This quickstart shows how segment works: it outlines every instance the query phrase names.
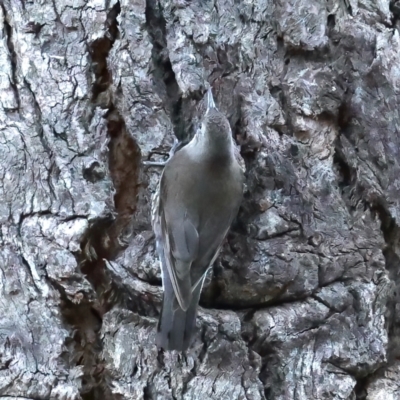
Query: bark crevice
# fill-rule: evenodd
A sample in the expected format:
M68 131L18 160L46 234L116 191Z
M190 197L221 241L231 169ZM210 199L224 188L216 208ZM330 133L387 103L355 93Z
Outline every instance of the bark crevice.
M12 25L9 21L9 16L6 7L2 4L0 4L1 9L2 7L4 25L6 38L6 42L10 57L11 72L10 83L14 93L16 104L16 109L11 109L8 111L20 111L20 96L18 88L18 76L17 72L18 64L18 58L14 48L14 42Z

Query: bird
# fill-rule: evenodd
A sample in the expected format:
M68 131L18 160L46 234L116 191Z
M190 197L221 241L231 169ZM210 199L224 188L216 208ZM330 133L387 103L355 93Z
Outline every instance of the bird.
M160 261L163 292L163 302L157 328L156 343L159 348L184 352L190 347L196 324L196 318L199 299L206 274L217 258L222 244L239 209L242 201L244 182L244 172L238 161L237 152L229 122L225 115L216 107L210 87L206 94L207 109L201 122L201 126L188 144L171 155L165 164L159 183L153 197L152 212L152 224L155 235L156 247Z

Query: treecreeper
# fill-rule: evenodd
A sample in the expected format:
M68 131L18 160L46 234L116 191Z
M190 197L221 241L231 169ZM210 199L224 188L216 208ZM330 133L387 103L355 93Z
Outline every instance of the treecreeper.
M210 88L206 93L207 109L202 121L201 127L189 143L170 157L166 163L153 199L152 214L152 223L155 234L157 250L161 265L163 292L163 302L157 330L157 345L165 350L173 350L184 351L188 349L196 324L196 317L199 299L206 273L218 256L221 246L233 220L237 214L243 197L244 174L235 154L236 149L228 119L216 107Z

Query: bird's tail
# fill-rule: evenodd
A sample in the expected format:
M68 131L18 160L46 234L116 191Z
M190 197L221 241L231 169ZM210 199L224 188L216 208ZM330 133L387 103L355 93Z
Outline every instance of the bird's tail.
M196 321L197 309L202 287L203 280L197 284L192 293L192 298L188 310L184 312L180 307L176 298L168 272L163 270L163 289L164 291L162 308L158 324L156 341L158 346L166 350L173 350L184 351L190 346L192 335L196 325Z

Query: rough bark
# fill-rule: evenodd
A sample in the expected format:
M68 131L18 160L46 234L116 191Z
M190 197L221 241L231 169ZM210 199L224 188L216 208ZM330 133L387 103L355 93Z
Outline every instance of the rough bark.
M400 69L399 3L386 0L287 0L269 1L45 0L38 2L2 0L0 7L0 399L253 399L400 399L400 281L399 268L400 246ZM186 142L192 137L203 111L202 95L211 82L218 106L227 114L246 164L247 189L243 205L203 291L195 341L188 353L159 352L154 345L155 329L162 298L159 268L150 223L150 200L161 171L143 167L140 160L164 158L175 136Z

